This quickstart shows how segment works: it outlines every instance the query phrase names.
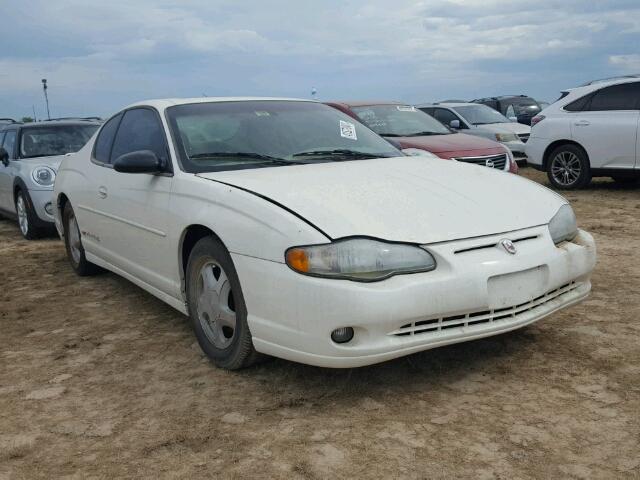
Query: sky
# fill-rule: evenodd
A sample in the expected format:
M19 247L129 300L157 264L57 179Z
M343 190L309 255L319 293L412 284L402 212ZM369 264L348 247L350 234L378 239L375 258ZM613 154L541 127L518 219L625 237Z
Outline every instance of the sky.
M216 96L280 96L309 98L314 87L320 100L396 100L414 103L454 98L466 99L503 94L527 94L544 101L556 100L560 90L597 78L628 73L640 73L640 0L544 0L528 1L502 0L360 0L200 0L162 1L140 0L97 2L82 0L0 0L1 23L0 46L0 117L33 116L33 108L40 119L46 114L41 79L48 79L51 116L107 116L134 102L150 98Z

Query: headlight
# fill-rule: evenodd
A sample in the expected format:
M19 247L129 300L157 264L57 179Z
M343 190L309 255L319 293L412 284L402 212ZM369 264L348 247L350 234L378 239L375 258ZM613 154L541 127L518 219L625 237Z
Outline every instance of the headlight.
M402 149L402 151L405 155L410 156L420 156L432 158L437 159L441 159L438 156L428 151L422 149L414 148L404 148L406 149Z
M45 186L50 186L54 184L55 178L55 172L52 168L45 166L37 166L32 172L32 177L34 181L40 185Z
M495 137L498 142L509 142L518 141L519 139L516 134L512 133L497 133L496 132Z
M578 233L577 223L575 215L570 205L564 204L558 211L551 220L548 225L550 234L555 244L557 245L565 241L571 241Z
M415 245L398 243L393 243L364 238L350 238L326 244L296 247L289 248L285 254L286 263L290 268L300 273L314 276L362 281L378 281L394 275L429 271L435 269L436 262L432 255L425 250Z

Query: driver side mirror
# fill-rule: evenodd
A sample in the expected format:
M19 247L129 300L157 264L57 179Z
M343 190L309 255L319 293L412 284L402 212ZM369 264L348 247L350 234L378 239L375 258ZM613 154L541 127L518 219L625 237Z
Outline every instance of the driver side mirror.
M9 164L9 155L5 148L4 147L0 147L0 161L6 166L10 165Z
M456 119L449 121L449 126L454 129L460 129L460 121Z
M115 171L123 173L139 173L154 174L164 172L164 167L163 162L157 157L155 153L149 150L141 150L128 153L121 156L116 159L113 164L113 167Z

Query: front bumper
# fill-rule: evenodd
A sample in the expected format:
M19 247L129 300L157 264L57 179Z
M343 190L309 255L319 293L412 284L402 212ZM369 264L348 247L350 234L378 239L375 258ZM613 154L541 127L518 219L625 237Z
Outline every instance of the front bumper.
M240 278L248 312L248 321L255 347L260 352L303 363L325 367L346 368L368 365L436 347L502 333L534 322L560 309L578 302L587 296L591 288L590 275L596 260L595 242L589 234L581 231L573 242L554 247L546 225L512 233L426 246L438 261L438 268L431 272L397 276L377 283L359 283L342 280L330 280L299 275L283 264L232 254ZM331 342L330 335L335 328L353 326L355 333L353 340L345 345ZM518 252L514 255L507 254L498 244L504 237L516 241Z
M42 225L48 227L53 227L54 223L53 208L54 208L53 199L53 189L45 190L32 190L30 189L28 193L35 212Z

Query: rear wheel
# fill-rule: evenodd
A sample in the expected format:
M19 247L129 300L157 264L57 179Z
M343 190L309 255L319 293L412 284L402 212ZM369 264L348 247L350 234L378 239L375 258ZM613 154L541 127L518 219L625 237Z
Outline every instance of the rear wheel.
M549 181L555 188L568 190L581 188L587 185L591 179L590 165L586 154L582 148L572 144L566 144L558 147L551 152L547 166L547 173Z
M247 312L239 280L230 256L223 244L212 237L205 237L197 242L190 254L187 267L186 282L189 313L194 331L201 348L216 365L222 368L233 370L249 366L259 360L259 355L254 349L247 321Z
M80 232L76 217L71 205L68 201L64 206L63 215L64 241L69 261L74 271L81 276L89 276L101 272L101 268L87 260L85 255L85 251L82 245L82 241Z
M37 217L35 211L34 211L29 198L22 190L19 190L16 195L15 200L15 206L18 219L19 228L24 238L30 240L36 239L42 236L44 232L42 228L36 227Z

